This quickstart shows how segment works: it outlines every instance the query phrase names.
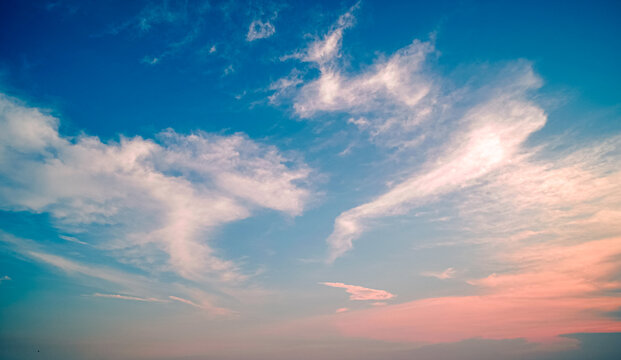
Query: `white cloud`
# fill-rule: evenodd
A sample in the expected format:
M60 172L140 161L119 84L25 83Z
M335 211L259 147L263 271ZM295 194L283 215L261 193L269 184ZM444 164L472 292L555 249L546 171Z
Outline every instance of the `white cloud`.
M170 299L189 305L202 310L206 310L210 313L218 315L230 315L235 314L231 310L217 307L213 305L208 301L204 299L199 303L183 298L175 296L169 296Z
M432 89L431 79L422 71L424 62L428 55L434 51L433 43L414 41L411 45L401 50L386 60L378 63L370 69L357 75L349 76L335 64L318 63L321 74L319 78L303 86L295 99L294 108L297 114L303 118L308 118L319 112L346 112L352 114L379 114L397 116L408 110L412 115L422 116L426 115L423 108L416 112L412 110L423 104L423 99L429 95ZM377 120L381 122L376 125L376 131L381 131L381 126L385 121ZM325 54L318 61L324 61Z
M451 266L443 271L439 272L429 271L422 272L421 275L427 277L432 277L443 280L453 278L455 275L455 271Z
M91 296L95 297L108 298L113 299L128 300L132 301L149 302L165 302L167 301L155 298L145 298L134 296L125 295L117 294L109 294L95 293Z
M181 293L193 300L182 299L187 303L191 303L213 315L225 315L236 314L232 310L216 306L214 296L199 289L185 286L167 281L162 282L151 276L148 277L111 268L106 266L87 264L63 256L50 253L43 250L39 244L31 240L19 238L0 231L0 241L10 245L11 250L28 259L44 264L52 266L83 282L90 287L96 286L111 292L131 293L135 295L124 295L112 293L96 293L91 296L98 297L148 302L159 302L164 303L169 301L163 299L163 294L176 293ZM225 288L220 290L229 296L244 295L242 292ZM180 301L178 297L171 297L171 299Z
M391 216L407 214L410 210L443 196L474 185L482 178L516 161L526 149L523 145L527 138L546 124L546 116L543 110L529 98L530 92L541 86L541 81L527 61L516 61L499 68L485 66L460 88L434 71L429 60L436 55L433 33L430 41L414 40L411 44L389 56L379 58L374 65L352 75L340 61L343 31L353 25L352 9L341 17L325 36L309 44L307 49L290 57L309 63L319 68L319 77L296 87L296 92L284 92L277 88L273 96L292 96L296 113L303 118L313 118L327 112L347 115L347 121L363 131L368 131L374 142L399 149L397 156L421 158L421 150L412 151L426 144L427 161L409 170L409 175L390 180L391 188L373 200L342 213L336 218L333 232L327 240L330 247L329 261L333 261L353 247L352 242L361 235L372 220ZM408 173L407 169L400 169L401 174Z
M292 55L292 57L302 59L303 61L316 63L321 66L332 61L340 55L339 53L342 43L343 31L353 26L355 19L353 13L359 6L359 2L344 14L340 16L332 28L323 38L314 40L304 52Z
M271 37L275 32L275 27L268 21L263 22L262 20L255 20L250 24L246 39L246 40L250 42L260 39Z
M327 240L330 246L329 260L333 261L353 247L352 242L364 232L366 221L384 217L404 214L414 208L432 200L437 197L471 185L476 180L492 171L512 162L521 150L521 145L529 135L543 127L546 121L546 117L542 109L524 98L523 92L509 91L499 88L494 98L471 109L460 119L460 130L455 131L451 139L444 146L444 154L428 162L406 179L372 201L341 213L335 221L334 231ZM532 78L532 72L528 68L523 77ZM539 81L533 80L530 86L537 86Z
M86 276L91 278L100 279L110 283L120 285L128 289L132 288L137 289L144 288L148 282L145 277L137 276L129 276L124 272L106 267L98 266L91 266L60 256L39 251L26 251L21 252L25 255L34 260L51 265L71 274ZM4 241L10 241L5 236Z
M395 295L383 290L372 289L354 285L348 285L343 283L325 282L319 283L330 287L341 288L345 289L346 292L350 294L350 300L387 300L393 298Z
M455 199L461 217L468 221L471 231L479 235L479 240L520 244L530 239L552 239L570 241L582 241L621 235L621 226L618 220L621 216L621 173L617 164L621 161L621 137L616 136L589 144L575 145L564 153L559 153L543 148L517 159L500 171L488 174L479 184Z
M172 270L184 277L196 280L210 279L237 280L245 278L234 263L220 259L206 242L211 231L221 225L248 217L254 208L268 208L291 215L301 214L310 192L299 185L310 173L304 165L293 165L274 148L256 143L242 135L219 136L202 133L183 135L167 130L159 135L159 141L121 137L120 141L104 143L95 137L84 135L72 138L59 135L57 119L2 95L0 101L0 196L3 210L48 212L57 220L57 226L73 231L84 231L94 224L114 224L113 229L96 245L148 270Z
M409 45L388 57L381 56L374 64L357 73L349 72L346 65L341 63L343 34L345 30L353 26L356 5L341 16L326 35L310 43L305 50L283 57L283 61L292 58L311 64L319 69L319 77L304 84L298 88L283 91L281 87L269 87L275 92L269 97L271 104L278 104L280 98L292 98L294 111L300 118L312 118L328 112L343 113L353 115L362 121L357 121L351 116L350 122L359 126L361 130L368 131L377 141L390 146L415 146L417 142L412 141L412 133L435 115L442 111L444 99L439 97L437 80L427 65L428 58L436 53L433 41L414 41ZM281 82L287 82L287 78L283 78Z
M58 237L62 239L67 241L72 242L83 245L88 245L88 243L82 241L74 237L65 235L59 235Z
M277 104L282 97L293 92L299 84L303 83L300 72L295 70L286 77L281 78L269 85L269 90L274 91L274 93L268 97L269 101L273 104Z

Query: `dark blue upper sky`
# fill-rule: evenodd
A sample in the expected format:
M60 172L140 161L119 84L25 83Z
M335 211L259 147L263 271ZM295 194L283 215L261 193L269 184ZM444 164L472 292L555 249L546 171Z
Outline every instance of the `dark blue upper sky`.
M119 134L151 134L174 123L176 129L186 131L200 128L209 131L244 131L254 137L277 135L280 127L295 128L297 124L283 123L283 113L266 106L264 86L290 71L291 64L274 62L277 57L297 49L308 34L318 35L317 28L330 23L335 15L351 5L346 2L292 2L284 4L265 2L216 2L201 14L201 3L172 1L165 7L177 17L169 19L155 19L148 30L141 30L137 24L149 2L104 1L92 2L4 1L0 6L0 67L3 77L2 86L9 91L62 113L64 126L69 133L85 130L106 137L113 137ZM492 63L522 58L529 59L545 82L544 92L571 97L570 109L591 117L587 109L593 106L615 108L621 95L619 86L621 54L618 19L620 2L558 1L483 2L471 1L404 2L400 1L364 2L355 31L345 35L353 72L374 62L377 52L390 54L416 38L424 39L435 32L440 55L437 61L442 71L448 73L468 64ZM257 12L279 12L274 24L284 30L258 44L245 42L247 24ZM153 67L142 60L170 52ZM569 112L561 112L566 121L581 122ZM211 57L208 51L214 44L218 51ZM227 66L233 66L234 72L224 76Z

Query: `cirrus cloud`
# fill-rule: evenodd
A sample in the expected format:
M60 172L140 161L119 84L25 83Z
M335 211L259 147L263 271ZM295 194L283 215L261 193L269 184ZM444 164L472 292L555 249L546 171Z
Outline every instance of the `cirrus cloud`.
M349 300L365 301L368 300L387 300L393 298L395 295L383 290L372 289L354 285L348 285L343 283L325 282L321 282L320 284L331 287L339 288L343 288L346 292L350 294Z

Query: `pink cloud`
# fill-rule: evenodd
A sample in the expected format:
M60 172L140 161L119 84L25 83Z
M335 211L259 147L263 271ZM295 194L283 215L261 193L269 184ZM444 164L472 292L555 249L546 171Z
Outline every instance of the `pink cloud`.
M605 313L615 311L621 307L621 297L605 291L621 289L621 284L613 280L613 276L621 269L621 239L613 238L569 246L548 244L527 247L507 256L507 260L516 262L518 268L514 273L496 274L469 282L480 289L480 295L470 296L455 296L423 299L400 304L349 312L332 320L332 324L345 336L368 338L387 341L440 343L457 341L478 337L489 339L523 338L532 341L545 343L558 340L558 335L582 332L621 332L621 321L609 318Z
M361 286L349 285L343 283L323 282L319 284L339 288L344 288L346 292L350 294L350 300L385 300L393 298L395 295L383 290L379 290L362 287Z

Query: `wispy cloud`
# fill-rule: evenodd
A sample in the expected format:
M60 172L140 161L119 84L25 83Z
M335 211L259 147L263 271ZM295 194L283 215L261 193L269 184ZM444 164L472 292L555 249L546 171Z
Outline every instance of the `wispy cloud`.
M333 232L327 240L330 246L329 260L333 261L353 247L352 242L362 234L367 220L403 214L438 197L471 185L474 181L507 164L511 163L521 150L521 146L529 135L543 127L546 121L546 116L542 109L531 102L524 100L524 94L510 90L502 94L503 89L498 89L498 96L469 110L461 119L462 129L457 131L445 146L444 154L430 160L417 171L374 200L344 212L337 217ZM523 76L527 85L523 90L538 86L539 81L526 66Z
M490 339L525 338L532 341L543 342L558 341L557 337L563 334L585 332L621 332L621 321L608 317L606 313L617 310L621 305L621 299L612 293L621 288L621 284L613 278L621 268L621 242L618 237L571 246L550 244L525 247L505 258L520 269L512 273L492 275L488 277L471 281L482 293L475 296L457 296L430 298L365 310L351 312L335 319L334 325L346 335L392 341L454 342L465 339L479 337Z
M367 114L380 112L382 105L387 111L395 106L413 109L431 92L431 84L421 71L423 63L429 53L434 52L432 43L415 41L414 43L368 71L352 77L344 74L334 65L324 65L319 62L321 74L318 79L308 84L304 85L295 99L294 109L298 115L304 118L310 117L319 112L345 112L353 114ZM318 61L324 61L329 56L335 57L331 51L324 50L320 53L309 58ZM389 124L377 122L375 131L380 131ZM410 121L415 122L415 118Z
M95 293L90 296L97 297L114 299L127 300L133 301L148 302L165 302L167 301L151 297L149 298L144 298L135 296L131 296L118 294L109 294Z
M0 241L10 245L12 251L31 260L52 266L63 271L67 274L83 280L89 286L94 286L104 289L115 288L114 292L121 288L121 292L135 294L129 295L97 292L91 296L98 297L149 302L165 302L163 294L175 292L184 294L194 300L188 300L207 312L214 315L221 315L236 314L232 310L214 305L214 296L196 288L184 286L178 283L162 282L154 278L119 270L105 266L89 264L58 255L49 253L41 249L40 245L31 240L18 238L12 235L0 231ZM222 288L223 292L234 297L239 291ZM101 282L92 281L95 279L104 281Z
M338 18L337 22L333 25L331 30L324 36L311 42L305 50L283 59L284 61L288 58L297 58L303 61L315 63L322 66L331 62L340 56L340 51L342 44L343 31L354 25L355 18L354 15L355 10L359 7L359 2L353 6L345 13Z
M203 31L204 19L205 15L211 8L209 2L205 1L188 2L164 1L154 1L147 4L136 14L121 22L109 26L105 34L116 35L128 32L131 36L141 38L147 36L157 29L166 27L175 31L166 31L165 34L176 34L172 37L167 36L162 39L165 44L157 54L144 56L141 62L151 65L159 64L164 59L178 53L197 40Z
M64 240L75 243L83 245L88 245L88 243L82 241L74 237L65 235L59 235L58 237Z
M458 208L463 223L461 244L470 241L481 243L481 255L486 259L486 266L490 266L490 259L500 264L495 272L485 277L467 280L476 294L469 296L459 295L422 299L376 309L353 311L335 319L334 325L348 336L363 337L391 341L451 342L477 337L492 339L523 338L537 342L557 342L562 334L585 332L616 332L621 330L621 322L610 314L621 307L619 272L621 268L621 226L618 220L621 213L621 172L618 165L621 160L621 138L615 136L588 143L575 144L561 152L541 147L516 152L510 162L481 176L478 181L457 191L449 203ZM444 272L427 274L444 277ZM426 324L421 329L417 324Z
M170 299L176 301L192 306L199 309L208 311L210 313L220 315L231 315L235 313L228 309L216 307L208 301L204 300L199 303L183 298L175 296L169 296Z
M368 300L387 300L393 298L395 295L383 290L379 290L367 288L361 286L349 285L343 283L325 282L319 283L330 287L341 288L345 289L346 292L350 294L349 300L359 300L363 301Z
M0 99L0 149L3 155L0 161L0 174L6 181L0 185L0 196L5 210L25 210L38 213L47 212L55 218L61 228L86 230L94 224L115 224L117 233L100 239L98 247L108 249L149 271L159 270L152 261L166 254L167 264L181 276L197 280L212 278L227 281L244 279L235 263L220 259L204 240L212 230L221 225L248 217L254 208L268 208L291 215L300 215L311 193L299 184L307 179L310 171L303 164L293 165L273 147L256 143L242 135L220 136L201 133L182 135L170 130L160 133L157 140L121 137L120 142L103 143L96 137L82 135L76 138L63 137L58 131L59 121L35 108L30 108L3 95Z
M273 24L268 21L263 21L258 19L251 22L248 32L245 39L249 42L270 37L274 35L276 30Z
M421 273L422 276L428 277L432 277L443 280L453 278L455 275L455 271L451 266L443 271L439 272L427 271Z
M29 251L24 254L35 260L49 264L70 273L74 273L91 277L103 280L128 287L132 287L138 284L139 280L132 277L128 277L127 274L110 268L89 266L57 255L35 251Z
M338 60L341 53L343 31L353 25L355 6L342 16L324 37L311 42L305 50L291 57L319 67L319 77L304 83L288 81L286 77L276 83L288 86L273 86L275 96L292 96L296 114L303 118L315 118L326 112L347 114L348 122L362 130L370 133L373 139L387 146L400 148L404 157L427 152L426 162L408 170L400 169L401 175L394 175L400 180L390 179L391 187L373 200L341 213L335 220L334 230L327 240L330 247L328 261L333 261L352 248L354 240L361 236L373 220L391 216L406 214L413 209L476 183L480 179L515 161L527 148L523 145L529 136L545 125L547 117L542 108L532 100L530 94L541 86L541 81L527 61L516 61L501 68L476 75L478 79L461 89L454 87L428 64L429 57L436 54L433 34L430 41L415 40L409 45L356 74L349 72ZM424 150L414 151L426 144Z
M364 68L358 73L352 73L340 60L342 56L342 44L344 31L353 26L355 21L354 13L360 4L356 4L338 19L326 35L311 42L306 49L284 57L282 59L296 59L319 69L319 76L305 83L294 91L282 91L280 87L270 96L270 103L278 104L280 99L286 97L292 98L295 112L300 118L311 118L332 112L350 114L365 121L349 122L368 132L382 143L392 146L411 146L414 142L411 136L421 124L430 120L441 111L443 99L438 96L438 84L435 84L435 76L426 64L429 57L435 54L435 46L433 41L414 41L409 45L388 57L381 57L371 66Z
M616 165L621 159L621 137L615 136L590 143L576 144L561 153L543 148L538 151L527 154L501 170L486 176L480 184L462 193L456 200L461 217L468 220L471 231L499 240L504 238L506 242L520 243L530 238L547 237L561 240L578 239L586 240L621 235L621 227L615 219L621 212L621 173Z
M194 13L198 15L203 13L209 9L209 2L202 1L191 4L166 1L154 1L141 8L137 14L122 22L109 26L107 33L115 35L127 31L136 32L141 35L152 31L154 27L162 25L187 24L190 20L191 15Z

